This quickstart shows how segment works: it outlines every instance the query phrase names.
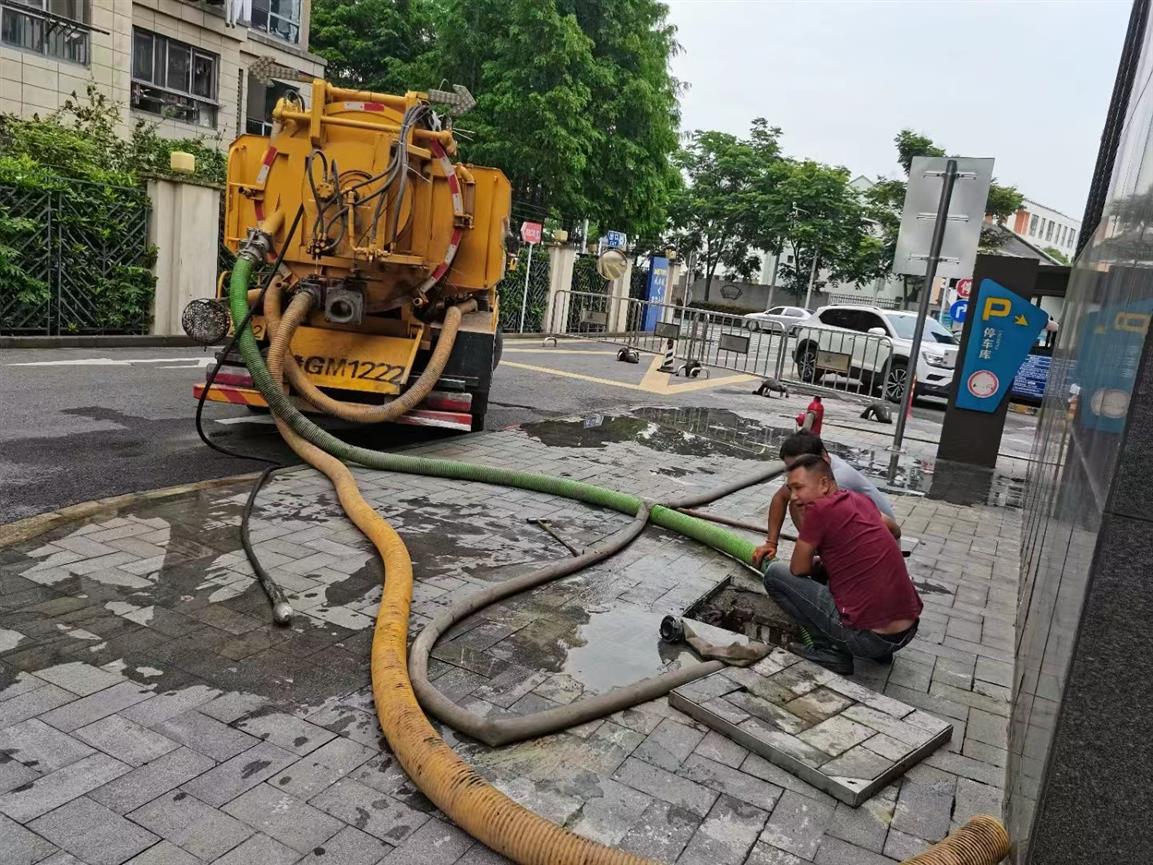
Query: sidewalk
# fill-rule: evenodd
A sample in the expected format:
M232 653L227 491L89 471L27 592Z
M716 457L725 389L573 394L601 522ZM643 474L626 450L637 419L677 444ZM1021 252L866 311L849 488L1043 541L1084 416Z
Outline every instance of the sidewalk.
M291 629L275 628L238 544L236 529L249 481L139 502L0 551L0 755L0 862L111 865L450 863L502 862L446 822L397 767L379 736L369 685L368 652L382 575L370 547L340 512L326 479L308 468L278 474L261 494L252 528L259 557L291 595L298 614ZM931 465L932 444L912 441L909 453L923 463L904 475L907 484L950 499L898 494L893 500L906 532L921 539L909 565L927 606L919 637L887 667L859 662L857 681L954 722L954 740L859 809L850 809L677 712L662 700L541 740L494 750L444 734L464 757L518 802L591 838L671 863L872 865L907 858L976 813L999 813L1011 677L1020 511L984 502L1013 501L1014 481L947 472ZM454 629L433 655L432 672L441 691L476 710L536 711L660 671L656 624L665 613L677 613L739 566L694 543L650 528L628 551L598 567L488 609ZM757 401L738 415L723 409L647 409L444 440L407 451L578 478L658 498L718 485L748 472L790 429L782 417L804 402ZM526 518L543 518L578 548L615 531L625 518L536 493L358 470L366 495L399 530L412 551L416 574L412 632L450 599L568 553ZM886 462L880 449L893 428L863 431L852 407L830 403L825 438L859 463ZM772 486L743 491L713 506L718 513L760 521ZM1006 459L1006 474L1022 478L1023 464Z

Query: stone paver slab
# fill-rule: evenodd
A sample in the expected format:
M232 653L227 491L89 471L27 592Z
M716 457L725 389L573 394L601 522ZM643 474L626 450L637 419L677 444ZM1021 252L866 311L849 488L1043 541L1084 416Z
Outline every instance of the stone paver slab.
M204 861L211 862L236 846L252 834L252 829L234 818L182 791L175 791L163 795L127 815L129 819Z
M275 789L266 784L260 784L226 804L222 810L257 830L273 837L302 854L314 848L334 835L343 827L343 823L290 795Z
M129 771L129 766L101 753L95 753L0 796L0 811L19 822L25 823L86 793Z
M119 865L159 841L158 837L138 825L127 820L87 797L81 797L31 822L29 827L55 844L91 865Z

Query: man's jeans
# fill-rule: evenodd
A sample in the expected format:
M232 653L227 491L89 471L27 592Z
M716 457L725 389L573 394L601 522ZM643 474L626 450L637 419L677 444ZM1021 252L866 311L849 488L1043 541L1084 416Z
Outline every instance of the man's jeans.
M815 642L854 656L871 659L886 658L909 643L917 631L916 623L901 635L883 636L868 630L858 630L844 625L828 587L808 578L791 575L788 562L772 561L765 571L763 580L766 591L782 610L811 633Z

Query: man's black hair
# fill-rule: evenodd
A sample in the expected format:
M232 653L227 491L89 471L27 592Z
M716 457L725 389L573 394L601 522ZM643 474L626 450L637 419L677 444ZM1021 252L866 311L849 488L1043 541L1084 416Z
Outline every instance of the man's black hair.
M801 455L793 464L790 468L790 472L797 469L803 469L814 473L819 477L826 477L831 481L835 482L835 478L830 465L820 456L809 453Z
M782 460L805 455L812 455L818 457L824 457L826 449L820 437L808 431L800 431L786 438L780 448L780 456Z

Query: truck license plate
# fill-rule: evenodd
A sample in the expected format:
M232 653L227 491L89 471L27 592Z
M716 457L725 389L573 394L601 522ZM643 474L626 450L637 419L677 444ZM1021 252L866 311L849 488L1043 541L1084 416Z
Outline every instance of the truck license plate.
M301 327L293 334L291 348L298 364L315 384L326 387L390 394L399 393L407 379L420 341L420 333L410 339L319 328Z

